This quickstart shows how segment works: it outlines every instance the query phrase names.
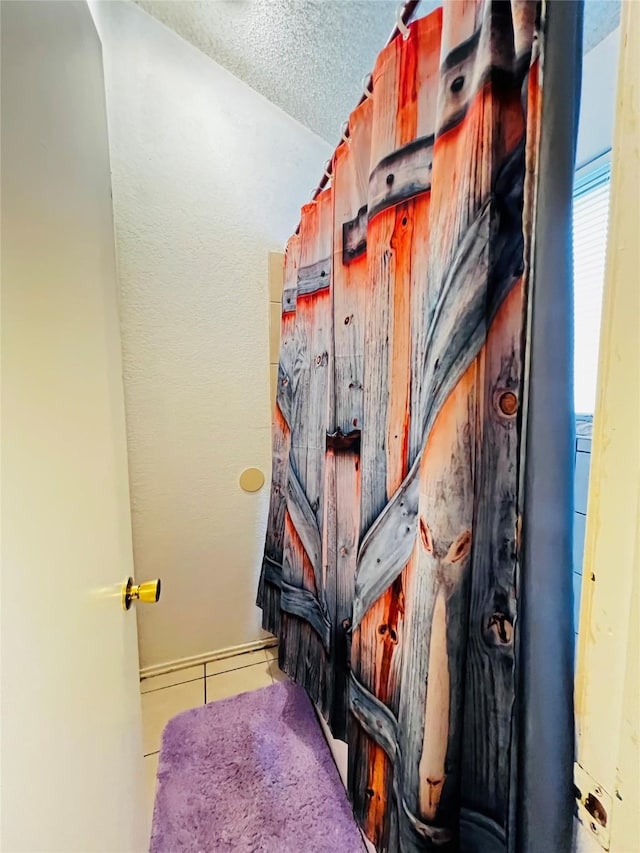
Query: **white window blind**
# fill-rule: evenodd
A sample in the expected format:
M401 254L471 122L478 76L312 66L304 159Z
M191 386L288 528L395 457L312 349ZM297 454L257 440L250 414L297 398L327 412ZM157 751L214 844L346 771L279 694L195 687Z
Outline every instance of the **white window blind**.
M574 405L576 414L594 414L598 358L608 223L610 178L610 163L606 161L577 178L574 187L573 228L574 274Z

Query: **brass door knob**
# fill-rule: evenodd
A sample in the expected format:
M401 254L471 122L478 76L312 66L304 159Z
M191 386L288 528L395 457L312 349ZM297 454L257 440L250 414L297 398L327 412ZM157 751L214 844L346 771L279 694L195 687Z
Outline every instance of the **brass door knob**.
M124 610L129 610L131 606L132 601L137 600L148 603L157 603L160 597L161 591L161 580L157 579L144 582L140 584L135 584L133 578L129 577L122 587L122 606Z

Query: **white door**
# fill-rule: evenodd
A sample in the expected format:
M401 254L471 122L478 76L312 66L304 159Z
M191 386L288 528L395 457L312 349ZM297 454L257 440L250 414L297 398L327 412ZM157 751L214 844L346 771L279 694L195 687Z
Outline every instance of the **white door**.
M3 852L140 851L148 846L143 791L143 773L135 609L125 613L120 606L120 582L133 571L108 145L101 46L85 2L1 2L2 68L2 631L2 848Z

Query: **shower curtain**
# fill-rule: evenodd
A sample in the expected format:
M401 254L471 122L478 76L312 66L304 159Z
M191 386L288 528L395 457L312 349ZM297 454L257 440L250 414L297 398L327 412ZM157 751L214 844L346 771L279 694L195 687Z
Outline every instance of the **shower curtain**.
M273 430L273 473L267 535L258 596L265 628L279 637L279 666L307 690L349 752L349 792L357 819L379 851L469 850L490 851L540 850L555 853L569 848L572 796L572 656L570 527L572 422L570 385L571 317L570 208L581 53L581 8L574 2L454 0L413 24L380 52L372 76L372 92L349 117L348 134L333 155L330 186L303 208L299 228L286 245L280 362Z

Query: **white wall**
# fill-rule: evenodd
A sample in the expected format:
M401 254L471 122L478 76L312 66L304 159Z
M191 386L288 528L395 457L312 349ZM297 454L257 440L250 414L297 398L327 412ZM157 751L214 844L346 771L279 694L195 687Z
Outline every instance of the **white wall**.
M615 114L615 104L620 35L619 26L583 58L581 103L576 158L576 169L580 168L610 149L612 145Z
M268 486L256 494L245 494L238 485L238 474L249 465L270 471L270 429L268 319L268 251L282 248L331 151L326 143L130 2L95 2L91 5L104 50L119 276L135 563L138 580L161 576L164 588L159 605L138 609L142 668L258 640L262 636L255 601L268 505Z

